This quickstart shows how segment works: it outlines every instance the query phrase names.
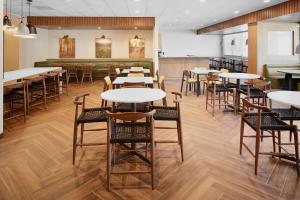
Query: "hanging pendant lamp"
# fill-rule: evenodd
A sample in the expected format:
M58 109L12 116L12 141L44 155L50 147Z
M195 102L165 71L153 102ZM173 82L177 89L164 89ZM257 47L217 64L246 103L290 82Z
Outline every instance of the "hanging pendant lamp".
M23 21L23 0L21 0L21 19L20 23L17 27L17 30L15 36L22 38L28 38L26 39L35 38L35 36L31 35L29 35L29 32L25 25Z
M12 27L12 25L11 21L8 16L7 14L8 12L7 13L8 8L7 10L8 7L7 0L6 1L6 13L4 17L3 18L3 27L5 31L8 27Z
M32 0L27 0L28 5L29 9L29 13L28 11L29 16L27 18L27 25L26 25L29 31L29 35L31 35L36 36L37 34L37 30L35 26L29 21L31 14L30 16L30 11Z

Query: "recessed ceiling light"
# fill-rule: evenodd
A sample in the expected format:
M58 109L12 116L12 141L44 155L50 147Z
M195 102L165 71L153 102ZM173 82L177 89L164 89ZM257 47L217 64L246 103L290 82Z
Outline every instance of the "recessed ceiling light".
M178 20L180 19L175 19L176 22L180 21Z
M102 29L100 28L102 27L98 27L98 30Z
M133 0L136 2L140 2L140 0Z
M59 31L62 27L60 26L58 27Z
M272 1L270 0L264 0L264 3L268 3Z
M190 11L189 10L185 10L185 14L190 14Z
M203 27L205 25L202 24L199 26Z
M239 14L239 11L237 10L233 12L235 13L233 14Z
M138 14L140 13L140 10L135 10L135 13Z
M71 2L73 0L66 0L66 2Z
M216 19L212 20L215 22L218 20Z
M201 3L205 3L207 1L205 0L200 0Z
M134 29L137 30L139 28L135 26Z

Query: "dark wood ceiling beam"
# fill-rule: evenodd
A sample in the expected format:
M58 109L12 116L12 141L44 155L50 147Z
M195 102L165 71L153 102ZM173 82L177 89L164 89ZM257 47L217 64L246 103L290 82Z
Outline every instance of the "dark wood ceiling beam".
M197 30L197 34L202 34L220 30L240 25L259 22L260 21L269 19L294 13L300 12L300 0L291 0L286 2L279 4L260 10L244 15L216 24L203 28Z
M93 27L91 26L97 27L101 27L106 28L104 27L116 28L127 29L132 27L136 27L138 28L142 27L144 29L152 29L155 25L155 18L153 17L58 17L38 16L32 16L27 18L36 26L42 26L42 27L46 26L51 27L51 26L72 27L72 26L79 27L81 26L86 27Z

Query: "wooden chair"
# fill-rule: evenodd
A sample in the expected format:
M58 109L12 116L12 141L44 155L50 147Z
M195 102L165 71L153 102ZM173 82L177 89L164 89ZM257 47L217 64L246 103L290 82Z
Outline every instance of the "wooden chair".
M110 78L110 76L106 76L105 78L104 76L104 85L103 92L107 91L108 90L112 89L112 82ZM107 107L107 101L103 99L102 99L101 103L101 107L105 107L103 106Z
M73 139L73 165L75 164L76 152L77 147L89 146L106 145L106 143L100 143L96 142L90 143L84 143L83 140L84 132L98 131L102 131L107 130L107 128L91 129L85 129L85 125L87 124L96 123L98 124L102 122L106 125L107 121L107 116L106 112L111 110L111 108L109 107L95 108L86 108L85 105L86 100L86 96L89 96L88 92L75 97L74 101L75 107L76 105L75 112L74 126ZM78 128L79 125L81 125L80 132L81 137L79 143L77 137ZM81 105L81 112L79 115L79 110Z
M46 85L45 76L43 75L39 76L33 77L32 78L28 78L24 79L26 82L26 91L27 99L26 97L27 109L27 114L30 114L30 111L32 107L40 105L44 105L44 109L47 109L47 96Z
M61 95L62 94L66 93L64 94L68 95L68 74L67 70L60 70L59 73L60 73L59 80L60 84L59 82L59 87L61 91ZM64 91L65 89L65 93Z
M51 72L45 75L45 77L46 92L46 98L49 99L56 99L56 97L59 101L60 97L60 79L59 81L60 73L58 72Z
M159 71L156 67L154 74L155 75L151 78L153 78L153 82L158 82L160 77L159 76Z
M77 83L79 82L78 77L78 68L75 66L67 66L66 68L68 76L67 81L69 83L70 78L75 78Z
M3 101L3 114L4 120L8 120L16 118L22 116L25 124L26 120L27 110L27 105L26 100L27 102L26 93L26 82L24 81L20 81L22 82L15 83L8 85L4 86Z
M185 94L187 96L188 87L191 90L193 86L195 89L195 83L196 85L197 81L196 79L191 77L190 72L188 70L184 70L183 73L181 84L181 91L180 89L181 93L183 91L183 87L184 83L186 84L186 88L184 89L186 89Z
M177 134L178 140L176 141L169 140L167 141L154 141L157 143L177 143L180 145L181 155L182 162L184 159L183 143L182 130L181 116L180 107L180 103L182 99L182 94L177 92L172 92L175 98L174 100L175 106L150 106L150 110L154 110L156 111L154 114L153 118L157 121L172 121L176 122L176 127L162 127L156 126L155 129L177 129Z
M278 118L277 114L270 111L267 107L253 104L246 99L242 99L243 103L242 115L241 119L240 140L240 154L242 154L242 147L244 146L250 153L255 159L255 166L254 172L257 176L257 172L259 155L266 155L277 156L286 159L295 161L297 169L297 173L299 177L299 153L298 135L297 126L292 126L287 124ZM282 131L288 131L294 133L294 142L293 144L295 148L295 154L283 153L281 151L283 145L280 140ZM273 141L273 152L269 153L270 152L260 152L261 137L272 137ZM255 138L255 149L254 154L250 149L244 142L243 138ZM245 123L257 133L254 135L244 135L244 127ZM278 131L278 141L277 143L279 147L279 151L277 154L275 144L276 144L275 137L275 131ZM271 136L264 136L262 132L271 132ZM290 143L286 145L291 145Z
M164 80L165 82L165 77L164 76L160 76L159 79L158 84L158 88L166 92L165 87ZM162 99L163 105L166 106L167 106L167 101L166 97Z
M82 70L82 75L81 84L83 84L84 78L88 78L92 84L93 82L93 67L95 66L91 65L87 65L83 67Z
M236 99L235 98L236 94L234 89L230 88L227 88L226 85L222 84L219 83L219 76L213 73L209 73L207 77L206 99L206 110L208 110L209 105L212 109L212 114L214 117L215 111L215 106L219 106L219 108L223 107L224 105L225 109L229 106L233 107L235 114L236 112L236 108L235 103ZM230 105L229 100L229 96L233 97L232 98L232 102ZM216 101L218 101L217 105Z
M153 128L154 124L153 115L155 112L154 110L147 113L112 113L108 112L108 123L107 152L107 190L110 191L111 187L111 175L114 174L151 174L151 185L153 190L155 187L155 150L153 134ZM149 171L142 170L144 171L137 170L131 171L125 171L117 170L119 171L114 171L115 162L111 162L115 160L115 148L114 148L116 144L125 144L130 142L133 146L126 151L132 152L136 152L140 155L135 148L136 144L150 144L150 159L147 158L148 145L145 145L145 158L140 160L144 161L147 159L147 163L151 166Z

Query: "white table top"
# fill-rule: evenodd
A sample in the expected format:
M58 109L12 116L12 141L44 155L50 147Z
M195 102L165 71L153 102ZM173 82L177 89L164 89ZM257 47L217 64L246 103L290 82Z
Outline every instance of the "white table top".
M245 80L256 79L260 78L260 76L255 74L243 73L222 73L218 75L223 78L236 79L241 79Z
M287 105L292 105L296 107L300 107L300 92L296 91L276 91L272 92L269 92L267 96L274 101Z
M144 68L138 70L134 69L126 69L122 70L123 75L124 74L127 74L131 72L138 72L142 71L144 73L150 73L150 69L142 69Z
M214 73L222 73L220 71L207 69L194 69L190 70L190 72L201 75L206 75L211 72Z
M4 76L3 83L4 83L21 79L34 76L41 74L50 72L52 71L61 70L61 67L35 67L33 68L26 68L12 71L6 72L4 72Z
M118 89L110 90L106 91L101 94L101 98L109 101L121 103L141 103L154 101L159 100L165 97L166 96L165 92L159 89L143 88L121 88L123 89Z
M153 78L151 77L117 77L113 82L114 85L120 85L124 84L124 82L136 83L140 82L144 82L146 84L153 84Z
M278 72L290 74L296 74L300 75L300 70L294 69L288 69L284 70L279 70Z

